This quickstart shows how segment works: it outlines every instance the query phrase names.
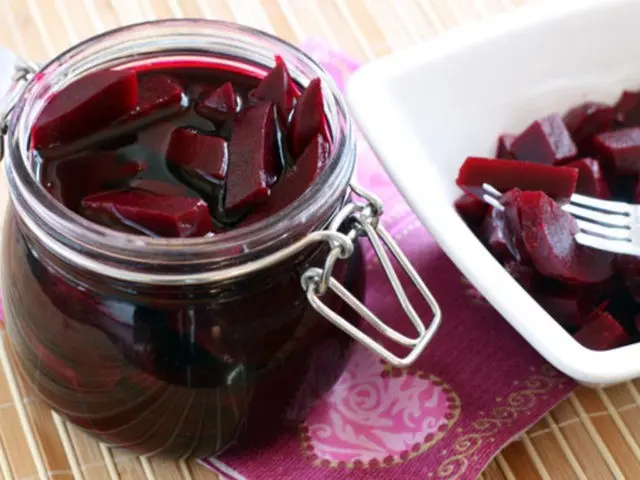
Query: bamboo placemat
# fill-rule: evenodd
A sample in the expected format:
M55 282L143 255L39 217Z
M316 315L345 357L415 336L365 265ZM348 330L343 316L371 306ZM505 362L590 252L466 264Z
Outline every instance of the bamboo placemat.
M476 21L520 6L528 0L0 0L0 42L14 49L22 56L36 61L47 59L69 45L98 32L121 25L147 20L174 17L206 17L237 21L274 33L296 44L310 36L323 36L334 46L363 61L369 60L412 43L425 40L455 25ZM482 475L483 480L576 479L585 480L640 479L640 380L602 390L580 389L529 431L506 448ZM0 477L5 480L54 479L213 479L215 475L194 462L175 462L139 459L126 452L104 447L55 416L30 393L15 372L4 348L4 336L0 331ZM6 201L6 187L3 180L0 189L0 208Z

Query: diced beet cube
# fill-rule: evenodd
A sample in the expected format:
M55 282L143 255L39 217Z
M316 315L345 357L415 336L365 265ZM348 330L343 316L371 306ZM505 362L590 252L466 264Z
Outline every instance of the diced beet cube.
M624 126L629 127L640 126L640 91L631 91L625 90L618 100L614 108L616 113L616 120Z
M73 211L78 208L83 197L108 189L120 188L146 169L145 164L141 162L121 159L116 153L107 151L92 153L54 161L44 162L43 178L50 193Z
M481 233L482 238L487 245L492 254L498 259L505 260L511 257L509 248L507 246L504 234L504 228L502 216L500 211L490 207L489 212L485 217L482 224Z
M136 109L138 98L138 81L135 73L127 71L105 70L83 76L54 95L37 118L32 131L32 145L37 149L48 148L68 143L95 133Z
M466 223L475 226L481 225L489 209L489 205L476 197L471 195L465 194L460 197L455 201L454 205L458 213Z
M576 189L576 193L599 198L606 199L610 198L610 194L607 182L600 167L599 161L593 158L583 158L583 159L572 161L566 164L565 167L575 168L579 171Z
M597 310L590 315L587 321L573 337L584 346L593 350L609 350L626 344L629 340L629 336L618 322L607 312Z
M122 190L110 191L87 196L82 201L83 213L89 218L109 226L116 224L133 228L143 233L165 237L191 237L204 235L211 231L212 226L208 206L202 199L159 195L143 190Z
M279 155L277 144L278 129L274 105L270 103L263 103L243 109L234 119L233 134L229 143L229 164L224 204L225 210L236 211L266 200L270 194L270 187L278 177L283 167L283 161Z
M299 158L295 166L287 172L273 188L269 200L257 209L247 219L245 225L250 224L271 216L287 207L299 198L303 193L309 189L319 174L329 155L330 145L319 134L307 148Z
M188 128L180 128L173 131L167 153L167 162L194 171L211 181L220 181L225 179L228 165L228 159L227 144L225 140L216 136L202 134L194 129Z
M594 138L594 146L599 155L602 160L607 162L610 169L615 171L616 175L632 174L636 174L640 172L640 127L633 127L624 129L602 133L598 135Z
M457 185L470 194L478 196L482 196L482 184L487 183L502 192L515 188L526 190L543 191L552 197L559 200L566 200L575 192L578 176L578 172L575 168L559 167L548 165L542 165L531 162L517 162L508 160L477 157L468 157L460 169L456 181Z
M277 107L281 116L282 120L286 121L294 106L295 101L297 97L297 90L291 79L289 72L284 62L280 56L276 56L276 65L264 78L256 88L250 93L250 97L255 100L268 101L274 103Z
M320 79L313 79L302 93L294 110L290 125L289 134L289 145L292 156L295 158L302 154L305 149L319 133L329 143L330 139L329 131L325 114L322 88Z
M514 140L511 146L511 151L515 159L550 165L565 162L575 157L578 152L569 132L562 119L558 114L552 114L536 121L532 124Z
M563 118L565 124L571 135L571 136L581 155L589 156L593 154L592 141L594 136L598 134L613 129L616 114L613 107L601 103L591 102L587 102L571 109L567 112Z
M516 238L513 243L520 251L524 246L525 252L519 251L522 258L529 257L531 264L542 275L564 281L584 284L601 282L612 276L612 255L607 253L584 247L576 243L574 237L578 230L576 220L569 214L563 211L558 204L542 192L526 192L520 192L513 203L505 203L505 218L509 215L509 220L504 223L513 236L519 233L513 225L519 218L520 225L521 241Z
M511 147L513 143L517 136L510 134L504 134L499 136L498 143L496 151L496 158L503 159L515 159L511 151Z
M176 80L167 75L153 75L140 78L138 82L138 94L137 107L127 115L125 121L142 118L154 114L180 111L186 102L182 87Z
M232 118L238 110L238 101L237 96L231 83L227 82L208 94L196 103L196 109L197 113L206 118L216 121L226 120Z

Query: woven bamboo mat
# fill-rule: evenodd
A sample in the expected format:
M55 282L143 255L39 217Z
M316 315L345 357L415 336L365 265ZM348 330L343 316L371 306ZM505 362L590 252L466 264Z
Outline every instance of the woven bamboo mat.
M521 6L526 0L112 0L0 0L0 41L30 60L43 60L92 34L121 25L147 20L181 16L217 18L236 21L269 31L295 43L311 36L322 36L335 46L364 61L412 43L426 39L458 24L473 22ZM640 380L601 390L580 389L524 435L506 448L482 475L483 480L576 479L640 479ZM5 480L54 479L212 479L216 476L195 463L140 459L123 451L106 448L56 417L27 390L13 368L4 348L4 338L0 332L0 477ZM0 208L6 200L6 185L0 183Z

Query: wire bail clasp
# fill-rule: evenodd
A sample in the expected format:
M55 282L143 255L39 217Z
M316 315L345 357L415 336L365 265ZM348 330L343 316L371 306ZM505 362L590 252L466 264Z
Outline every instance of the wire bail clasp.
M302 275L301 282L311 306L326 319L393 366L401 368L411 365L422 353L441 324L441 312L438 303L404 254L388 232L379 221L383 211L383 205L375 195L352 183L351 190L365 201L348 203L336 216L326 230L341 236L339 230L347 230L346 236L352 241L351 247L359 237L367 237L404 311L417 331L417 336L412 338L404 335L382 321L332 276L334 265L340 259L347 259L355 249L345 247L344 242L328 241L331 247L324 264L323 268L310 268ZM412 348L405 357L399 357L327 306L320 298L330 289L367 322L385 337L402 346ZM427 328L411 304L384 247L390 251L398 263L420 292L432 311L433 316Z

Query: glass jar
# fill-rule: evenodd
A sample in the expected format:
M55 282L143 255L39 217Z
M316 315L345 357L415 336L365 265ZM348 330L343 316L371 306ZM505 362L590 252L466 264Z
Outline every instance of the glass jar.
M68 50L39 70L9 56L18 72L1 92L0 115L8 114L6 164L11 200L4 225L2 287L9 347L26 379L57 412L108 444L129 448L141 453L177 456L215 454L229 447L265 442L281 428L301 420L313 401L329 389L341 373L354 338L397 366L411 363L427 344L439 323L439 311L430 294L377 221L383 210L374 197L349 185L355 162L355 144L343 100L329 76L299 49L264 33L229 23L195 20L153 22L127 27L96 36ZM265 76L277 53L282 56L296 82L303 87L314 77L322 78L333 146L330 161L314 185L292 205L267 220L210 238L162 239L125 234L99 226L73 213L48 194L38 180L38 159L29 149L29 136L36 117L51 96L80 76L98 69L128 67L151 69L193 62ZM364 268L357 238L367 236L378 253L403 306L419 333L416 338L407 337L384 325L358 301L364 296ZM427 329L416 317L382 249L379 233L433 308L435 317ZM401 359L359 329L360 317L393 341L412 348L411 354ZM313 392L301 391L306 378L315 378ZM364 201L352 202L354 190Z

